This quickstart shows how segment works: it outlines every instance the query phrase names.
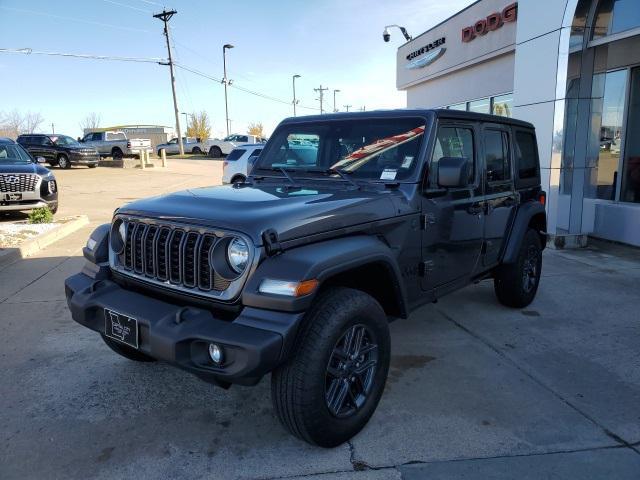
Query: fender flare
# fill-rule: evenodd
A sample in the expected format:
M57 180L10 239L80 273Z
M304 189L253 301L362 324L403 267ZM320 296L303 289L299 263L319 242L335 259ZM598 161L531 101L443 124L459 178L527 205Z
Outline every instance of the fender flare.
M245 287L242 296L242 303L247 306L263 309L300 312L306 310L311 304L319 288L311 294L297 298L259 293L258 289L262 280L266 278L294 281L317 279L321 285L333 276L355 268L375 263L385 267L393 282L395 299L403 316L407 316L408 306L406 293L397 261L390 248L375 236L352 236L324 241L295 248L265 259L252 274Z
M517 259L521 244L526 233L529 228L530 223L534 216L540 215L544 216L543 230L539 232L543 240L546 240L546 214L545 207L539 202L532 201L520 205L517 211L503 254L502 263L509 264L515 263ZM547 241L542 241L543 250Z

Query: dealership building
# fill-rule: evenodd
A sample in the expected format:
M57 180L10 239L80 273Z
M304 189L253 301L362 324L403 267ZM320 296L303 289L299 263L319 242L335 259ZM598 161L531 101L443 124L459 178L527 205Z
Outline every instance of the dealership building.
M400 47L397 53L397 88L406 91L408 107L429 108L440 107L511 116L534 123L537 131L543 189L547 191L548 230L559 244L584 245L587 235L640 246L640 0L521 0L517 3L507 0L480 0Z

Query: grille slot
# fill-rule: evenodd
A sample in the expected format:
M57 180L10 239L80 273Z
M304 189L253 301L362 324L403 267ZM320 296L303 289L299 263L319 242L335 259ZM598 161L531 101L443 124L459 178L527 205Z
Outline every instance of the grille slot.
M35 174L2 174L0 177L0 192L5 193L14 193L35 191L38 182L39 176Z
M231 283L220 276L210 267L209 254L219 239L214 234L170 226L153 224L135 220L127 220L125 251L118 257L119 263L125 272L135 276L139 276L165 283L169 282L173 285L196 292L222 292L228 289Z

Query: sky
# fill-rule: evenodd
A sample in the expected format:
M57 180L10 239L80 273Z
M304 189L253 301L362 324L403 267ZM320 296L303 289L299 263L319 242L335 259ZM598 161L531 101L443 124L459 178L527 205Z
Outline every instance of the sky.
M313 88L326 87L324 108L333 111L333 90L338 89L336 106L341 112L348 103L352 110L406 107L406 95L395 88L396 50L405 41L398 30L393 30L390 43L383 43L382 32L386 24L401 24L415 37L470 4L473 0L405 0L392 2L376 0L281 0L276 1L164 0L0 0L0 48L154 59L166 60L167 54L161 21L151 17L165 6L178 11L170 22L175 62L218 79L223 76L222 45L230 42L235 48L227 51L227 72L234 85L287 102L282 103L252 95L234 88L229 89L229 112L232 133L245 133L249 123L261 121L268 135L282 119L292 115L292 74L302 75L296 82L299 115L319 113L319 102ZM144 124L175 126L169 68L155 63L140 63L5 53L0 52L0 111L38 112L46 119L39 130L49 132L53 122L56 132L78 137L81 133L80 123L89 113L96 112L101 116L101 125ZM176 83L179 111L188 113L206 111L212 124L212 136L221 137L225 134L224 90L222 84L176 67Z

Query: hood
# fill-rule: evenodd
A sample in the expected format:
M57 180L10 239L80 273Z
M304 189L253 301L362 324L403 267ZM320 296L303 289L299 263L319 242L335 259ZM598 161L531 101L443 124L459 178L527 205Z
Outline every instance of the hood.
M48 174L49 170L37 164L33 163L6 163L0 162L0 174L11 174L9 173L18 174L36 174L44 176Z
M344 183L337 182L331 186L306 185L301 189L288 189L278 185L236 186L230 185L192 189L133 202L119 209L118 213L221 228L244 233L250 236L257 245L262 244L262 233L268 229L274 229L278 234L280 242L288 240L391 217L395 211L390 190L381 189L347 189Z

